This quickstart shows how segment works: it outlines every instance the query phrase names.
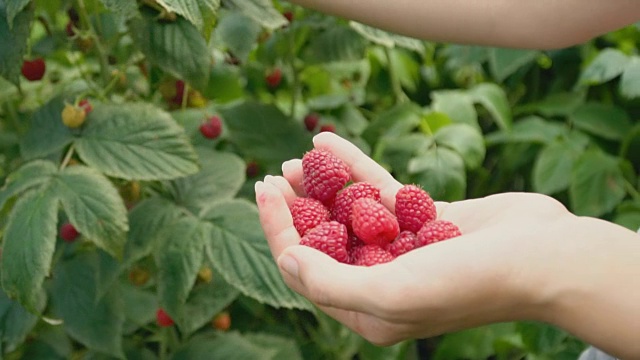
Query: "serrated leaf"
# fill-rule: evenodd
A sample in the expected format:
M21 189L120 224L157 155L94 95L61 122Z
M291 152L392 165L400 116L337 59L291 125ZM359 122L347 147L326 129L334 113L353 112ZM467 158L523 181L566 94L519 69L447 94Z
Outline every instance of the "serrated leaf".
M632 99L640 97L640 57L636 56L631 58L631 61L627 65L624 70L622 74L619 86L622 95L627 98Z
M508 336L514 332L515 323L500 323L458 332L446 335L441 341L437 350L434 355L434 360L459 359L481 360L489 358L497 354L494 346L500 337Z
M521 336L527 351L537 354L549 354L555 352L562 344L568 336L568 334L562 330L547 324L526 321L522 322L516 323L516 329Z
M13 27L13 22L15 17L29 4L31 0L4 0L6 4L6 19L10 29L14 28Z
M199 90L206 88L212 59L206 41L195 26L185 19L180 17L173 22L161 22L157 21L154 14L146 10L142 12L142 16L131 20L130 25L131 33L136 44L149 61L177 77L183 79L189 84Z
M415 51L421 53L425 49L422 40L392 33L357 22L351 21L349 25L361 35L373 43L384 46L389 48L400 47Z
M96 301L97 297L96 278L94 273L96 257L94 253L82 253L71 259L60 263L55 269L54 274L51 295L51 301L53 313L64 321L65 329L70 336L88 348L120 358L124 358L121 342L124 319L124 305L116 287L103 297Z
M197 218L189 216L181 219L169 227L165 228L159 239L157 249L154 255L158 269L158 291L161 305L179 325L185 320L184 307L189 293L195 282L198 271L202 265L205 243L204 230Z
M0 75L17 86L20 81L21 68L27 48L27 42L30 31L30 26L33 16L33 11L22 11L18 12L15 10L21 6L13 0L10 4L5 0L0 0L0 45ZM18 6L11 5L15 2Z
M4 352L9 353L15 350L18 346L24 342L26 338L38 321L38 317L28 311L18 303L12 300L0 289L0 343ZM41 314L46 304L46 300L43 295L36 307L36 312Z
M304 60L309 64L356 61L361 60L364 56L366 48L366 41L354 30L346 27L336 26L328 29L310 38L309 43L303 54Z
M128 19L139 15L138 6L135 0L100 0L105 7L110 10Z
M236 332L231 332L227 333L219 333L214 336L208 335L204 335L193 338L176 350L170 360L199 360L222 359L247 360L262 359L272 359L276 351L267 347L260 347L255 345L242 335Z
M266 170L279 171L281 163L289 159L299 157L312 147L311 137L307 131L297 122L283 114L276 106L264 104L252 101L247 101L219 109L225 120L228 129L228 136L232 143L238 147L246 157L254 159L258 162L272 167Z
M498 127L504 130L511 128L512 122L512 117L509 103L505 92L499 85L491 83L482 83L468 90L469 95L475 103L482 105L492 116Z
M534 191L550 195L566 189L569 187L571 180L571 175L574 164L586 146L585 142L563 140L551 143L541 150L534 164L532 178Z
M289 338L268 333L245 333L244 337L253 344L262 347L270 349L275 351L275 354L269 359L278 360L276 359L298 360L302 360L303 358L302 354L299 349L295 339Z
M49 272L55 247L58 203L58 198L50 185L36 191L32 191L22 196L12 210L4 234L4 240L2 246L2 287L9 296L16 300L31 312L37 312L39 302L42 295L42 285Z
M606 48L600 52L586 68L582 72L579 82L583 84L592 85L604 83L618 76L622 73L629 62L630 58L620 50L612 48Z
M63 98L58 97L50 101L36 111L33 115L28 131L22 140L21 145L21 153L26 159L41 158L59 152L66 146L72 142L74 137L70 129L63 124L61 114L65 104Z
M477 113L471 98L467 94L462 91L450 90L446 90L442 91L435 91L431 93L432 102L430 107L434 110L448 115L448 116L453 122L467 124L479 129L480 127L478 123Z
M554 93L537 102L523 105L518 107L515 111L518 113L538 113L544 116L550 117L555 116L568 116L579 106L583 104L585 100L585 92L565 92L561 93Z
M631 129L631 121L627 112L623 109L617 106L599 103L590 102L584 104L579 107L570 115L569 119L574 126L592 134L606 139L617 140L621 140L628 134Z
M417 104L410 102L406 102L397 105L390 109L378 115L370 124L362 134L363 139L367 141L370 145L374 145L381 137L394 137L409 133L414 129L420 125L422 118L422 110Z
M75 141L76 150L84 162L109 176L126 179L153 180L166 180L192 174L198 172L197 157L183 129L177 125L169 114L152 105L131 103L131 104L96 105L88 118L82 134Z
M238 10L245 15L251 18L269 30L275 30L284 26L288 23L287 19L276 9L274 8L273 3L269 0L226 0L225 5Z
M240 295L239 291L224 281L222 277L214 274L213 279L210 283L197 284L192 290L186 303L184 309L185 316L181 324L181 330L186 334L191 334L206 324L210 322L215 315L223 310L228 306Z
M195 1L191 0L155 0L167 10L181 15L191 22L200 29L203 29L206 19L212 18L220 5L220 0L199 0Z
M464 162L458 153L446 148L434 148L425 153L410 160L408 166L408 171L412 176L413 181L421 185L425 190L429 192L434 199L445 201L453 201L463 199L466 191L466 174L464 168Z
M217 203L203 213L202 218L210 222L208 234L207 255L215 269L225 280L245 295L263 303L276 307L310 309L309 303L289 289L284 283L273 259L260 225L255 205L244 200L230 200Z
M537 143L544 144L552 142L560 136L568 134L568 129L565 124L546 120L546 119L536 116L528 116L516 121L511 129L507 130L500 130L489 134L484 138L488 146L507 143Z
M125 306L124 311L125 318L137 328L144 326L155 320L158 307L157 293L134 286L129 283L122 281L119 285L123 302L128 306Z
M626 195L624 184L624 177L620 168L618 158L606 154L599 150L591 150L582 154L576 163L573 171L569 193L573 212L577 215L598 217L614 209Z
M220 44L224 46L236 57L243 63L246 62L249 55L256 45L256 42L262 29L257 22L241 13L235 12L231 12L222 17L216 27L215 34L216 38Z
M4 185L0 190L0 209L2 209L7 201L11 198L31 188L39 186L48 182L57 171L56 167L52 162L41 160L36 160L27 163L20 168L9 175L6 180Z
M123 201L117 190L109 180L94 169L83 166L73 166L65 169L56 176L53 185L53 189L59 197L66 213L70 221L79 232L88 240L115 257L121 257L125 244L128 228L127 211Z
M229 199L233 198L240 189L245 180L245 165L243 159L232 153L219 152L204 148L197 148L201 170L196 174L175 180L172 182L170 187L176 202L187 208L196 214L205 207L217 201Z
M443 127L435 133L435 140L437 145L447 147L457 152L463 159L467 168L472 169L479 167L482 163L486 154L486 150L483 137L481 132L472 126L464 124L454 124Z
M506 48L491 48L489 51L489 66L493 76L498 82L502 82L521 68L531 63L540 55L540 51Z

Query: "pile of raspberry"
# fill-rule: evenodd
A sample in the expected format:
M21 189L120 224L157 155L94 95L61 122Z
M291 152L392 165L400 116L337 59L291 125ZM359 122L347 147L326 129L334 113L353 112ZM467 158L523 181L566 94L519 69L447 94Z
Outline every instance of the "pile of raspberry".
M294 225L301 237L301 244L320 250L340 262L360 266L370 266L388 262L412 250L461 235L459 228L451 222L437 218L436 208L434 202L428 193L417 185L404 185L395 195L395 214L388 210L381 202L380 190L368 182L353 182L348 166L329 151L314 149L305 154L302 160L303 174L303 187L307 197L298 197L290 207Z

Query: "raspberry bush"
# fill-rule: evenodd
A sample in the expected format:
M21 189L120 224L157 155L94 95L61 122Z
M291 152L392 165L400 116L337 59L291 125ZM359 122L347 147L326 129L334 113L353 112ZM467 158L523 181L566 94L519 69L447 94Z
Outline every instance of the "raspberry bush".
M267 174L278 174L282 161L301 157L312 149L311 136L321 131L332 131L352 141L405 184L416 184L436 200L452 201L506 191L536 191L554 196L577 214L600 217L634 229L640 227L640 80L640 26L635 25L572 48L546 52L463 46L418 41L272 0L0 0L0 357L9 359L214 358L304 359L327 358L400 359L574 358L586 346L562 331L535 323L505 323L379 349L317 311L283 284L263 237L253 199L253 183ZM310 244L327 247L319 241L329 237L341 247L334 255L345 261L367 266L390 260L453 231L444 223L423 231L415 225L434 217L431 209L399 222L388 245L367 245L352 232L352 204L367 198L376 204L380 196L365 185L352 188L343 175L328 191L320 191L319 212L300 210L300 226Z

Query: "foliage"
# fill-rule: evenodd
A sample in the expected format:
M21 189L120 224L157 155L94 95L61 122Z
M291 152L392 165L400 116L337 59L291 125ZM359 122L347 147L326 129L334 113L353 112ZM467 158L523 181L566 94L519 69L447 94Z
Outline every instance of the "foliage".
M278 173L282 161L300 156L311 147L313 131L306 130L302 119L311 112L320 115L320 123L355 143L405 183L420 183L438 200L452 201L506 191L532 191L553 195L576 214L599 217L636 230L640 225L640 27L636 24L570 49L535 51L438 44L408 38L270 0L0 0L0 183L0 232L2 239L0 310L0 355L10 359L205 358L312 358L410 359L428 355L438 359L574 359L585 345L561 330L537 323L497 324L426 340L409 341L387 348L377 348L318 311L282 283L260 228L253 199L253 183L264 174ZM69 129L60 118L65 104L77 105L88 99L92 107L81 127ZM46 72L42 80L29 81L20 75L23 59L45 58ZM202 136L198 127L214 115L223 119L223 134L214 140ZM231 313L232 330L216 330L210 320L223 311ZM77 241L64 241L57 229L68 221L82 234ZM176 326L162 328L154 320L159 307L170 315Z

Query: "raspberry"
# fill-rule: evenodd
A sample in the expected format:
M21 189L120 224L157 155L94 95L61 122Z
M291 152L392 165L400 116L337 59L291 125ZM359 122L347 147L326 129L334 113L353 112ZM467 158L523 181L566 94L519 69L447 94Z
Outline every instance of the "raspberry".
M86 114L84 109L70 104L66 104L61 113L62 122L66 126L70 128L77 128L81 126L85 122Z
M310 198L296 198L290 208L294 225L300 236L304 236L307 232L322 223L330 220L329 215L329 211L320 201Z
M85 114L89 114L93 109L93 108L91 104L88 99L84 99L79 102L78 106L84 110Z
M280 83L282 78L282 73L280 69L276 68L266 75L265 80L268 86L272 88L273 88L277 87Z
M394 241L387 245L386 250L390 252L395 258L410 251L416 248L416 242L417 236L413 232L407 231L402 231Z
M197 276L198 280L199 280L205 283L210 283L213 279L213 274L212 269L206 266L203 266L198 272Z
M245 172L247 177L250 178L256 177L259 173L260 169L260 167L257 162L253 161L251 161L246 164L246 167Z
M417 238L416 243L417 247L421 247L444 240L459 236L461 235L461 232L457 226L451 222L444 220L435 220L424 224L417 234Z
M330 132L335 133L336 131L335 125L331 124L325 124L320 127L320 132Z
M208 119L208 121L200 125L199 129L202 135L206 138L211 139L215 139L219 137L222 132L222 123L220 118L216 116L213 116Z
M60 227L59 232L61 238L65 241L70 243L76 240L79 235L79 233L74 226L70 223L65 223Z
M212 326L216 329L222 331L226 331L230 328L231 324L231 318L229 313L225 311L224 311L216 315L212 321Z
M315 129L318 124L319 120L319 115L315 113L312 113L305 116L304 121L305 126L307 130L311 132Z
M436 219L436 208L432 199L428 193L416 185L404 185L396 194L396 200L395 211L401 230L407 230L416 233L420 230L425 223Z
M326 205L329 205L333 200L338 192L347 184L350 179L349 169L344 162L328 151L313 149L305 154L302 159L303 175L303 186L305 191L308 196L319 200Z
M37 81L42 79L46 70L46 66L45 62L43 58L37 58L33 60L24 60L21 70L22 74L27 80L32 81Z
M369 198L375 200L376 202L380 202L380 190L368 183L364 182L357 182L359 183L354 183L341 190L336 196L331 209L331 213L332 219L346 225L350 231L352 228L352 205L355 200L362 198Z
M360 266L367 266L367 267L392 261L395 257L393 255L384 249L376 245L366 245L355 249L353 256L354 258L353 265Z
M366 198L362 198L355 201L352 206L352 224L354 233L367 244L372 244L380 246L385 246L396 238L399 233L399 227L398 222L394 215L383 205L373 199Z
M174 323L173 319L166 313L164 309L161 308L156 311L156 316L157 324L162 327L168 327L173 325Z
M344 263L349 263L349 257L347 249L348 234L345 226L335 221L331 221L322 223L311 230L302 238L300 244L314 248L323 252L338 261Z
M294 16L292 11L285 11L283 14L283 15L287 20L290 24L293 20Z

